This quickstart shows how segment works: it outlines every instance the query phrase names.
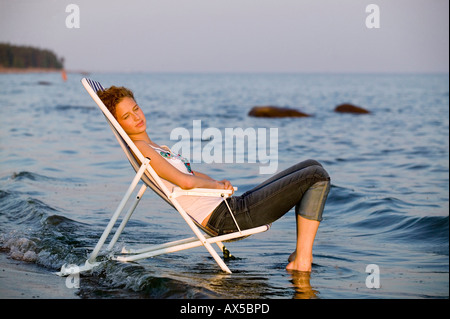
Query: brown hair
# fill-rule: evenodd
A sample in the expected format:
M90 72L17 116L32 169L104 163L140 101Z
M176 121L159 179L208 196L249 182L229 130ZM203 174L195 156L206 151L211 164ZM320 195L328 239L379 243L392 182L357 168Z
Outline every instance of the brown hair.
M132 98L134 100L134 96L132 91L124 87L120 87L112 86L111 87L103 91L98 91L97 93L99 97L114 117L117 118L116 113L116 106L126 97Z

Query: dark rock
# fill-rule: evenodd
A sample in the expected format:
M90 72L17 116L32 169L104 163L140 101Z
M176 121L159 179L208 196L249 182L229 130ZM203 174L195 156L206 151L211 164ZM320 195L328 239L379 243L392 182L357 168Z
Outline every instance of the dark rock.
M284 107L270 106L256 106L252 108L248 114L249 116L258 117L274 118L281 117L308 117L311 115L298 111L299 110Z
M37 84L40 85L50 85L53 83L46 81L38 81Z
M335 112L342 113L365 114L369 114L371 112L361 107L350 104L342 104L337 106L336 107L334 110Z

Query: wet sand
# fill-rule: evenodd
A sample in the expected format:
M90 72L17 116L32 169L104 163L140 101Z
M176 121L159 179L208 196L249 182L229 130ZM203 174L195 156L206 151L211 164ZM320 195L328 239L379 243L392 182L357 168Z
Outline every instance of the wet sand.
M66 287L66 279L58 276L46 269L35 264L11 259L4 253L0 253L0 299L78 299L79 297L75 294L79 289L71 289Z

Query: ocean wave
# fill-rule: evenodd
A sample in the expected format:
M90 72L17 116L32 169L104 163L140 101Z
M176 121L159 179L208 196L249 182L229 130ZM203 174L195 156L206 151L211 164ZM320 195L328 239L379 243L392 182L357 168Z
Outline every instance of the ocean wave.
M20 172L13 172L9 177L13 180L19 181L23 180L42 181L54 181L58 179L46 176L40 174L27 171L22 171Z
M53 271L59 270L63 264L83 264L87 258L100 233L90 225L76 221L62 215L55 209L41 201L24 195L18 192L0 190L0 216L2 223L0 230L0 251L7 254L9 258L19 261L37 264ZM218 295L205 288L195 286L179 280L157 276L141 265L134 263L124 263L108 260L107 256L101 254L98 259L103 262L90 273L84 274L81 279L83 283L77 293L81 298L129 298L133 296L137 298L214 298ZM22 174L22 176L29 176L29 174Z
M449 231L449 216L426 216L422 217L414 217L406 218L398 224L388 237L397 241L424 243L430 246L433 245L443 245L447 247L447 249L443 249L442 253L448 255Z
M50 176L44 175L37 173L29 171L20 171L18 172L14 172L0 179L1 180L10 180L16 182L24 182L29 181L47 183L58 183L64 185L74 183L81 183L84 181L77 177L67 177L61 178ZM61 153L71 155L74 151L69 150L62 150ZM55 172L59 170L53 169ZM50 167L49 170L53 170Z
M122 263L111 261L106 261L99 266L89 275L85 276L80 279L83 283L80 287L79 295L84 298L139 298L172 299L187 298L204 299L219 298L218 294L204 287L193 285L177 279L166 277L161 277L145 267L135 263Z
M94 106L75 105L56 105L54 108L56 109L54 110L66 112L67 111L74 111L86 113L93 111L95 111L97 108Z
M436 216L427 214L427 209L433 209L436 205L425 203L420 204L424 211L422 216L415 211L419 205L391 196L376 196L352 190L348 188L332 185L324 214L325 219L331 218L333 222L357 236L376 236L380 242L388 241L392 243L414 245L418 249L432 250L440 254L448 255L449 231L449 215ZM326 217L327 209L333 210L332 217Z
M0 230L1 237L0 240L1 248L11 253L18 251L22 253L27 253L22 249L24 246L22 242L27 241L33 242L33 251L37 256L33 261L39 262L39 252L47 250L51 250L60 245L66 246L71 241L70 237L78 235L72 232L80 223L62 216L58 210L37 199L15 191L8 191L0 190L0 216L2 223ZM68 254L64 251L61 256L61 260ZM46 266L55 267L58 265L46 263ZM16 259L20 259L18 254Z
M6 191L0 190L0 210L1 214L0 217L4 223L5 227L11 227L13 223L18 227L27 227L39 225L46 214L50 212L56 212L56 210L37 199L23 195L25 194L14 191Z

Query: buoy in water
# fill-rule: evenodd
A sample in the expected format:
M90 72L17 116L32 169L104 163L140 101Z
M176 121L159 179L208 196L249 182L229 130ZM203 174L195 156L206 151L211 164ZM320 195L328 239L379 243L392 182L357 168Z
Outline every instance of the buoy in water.
M65 70L63 69L61 73L63 81L67 81L67 74Z

